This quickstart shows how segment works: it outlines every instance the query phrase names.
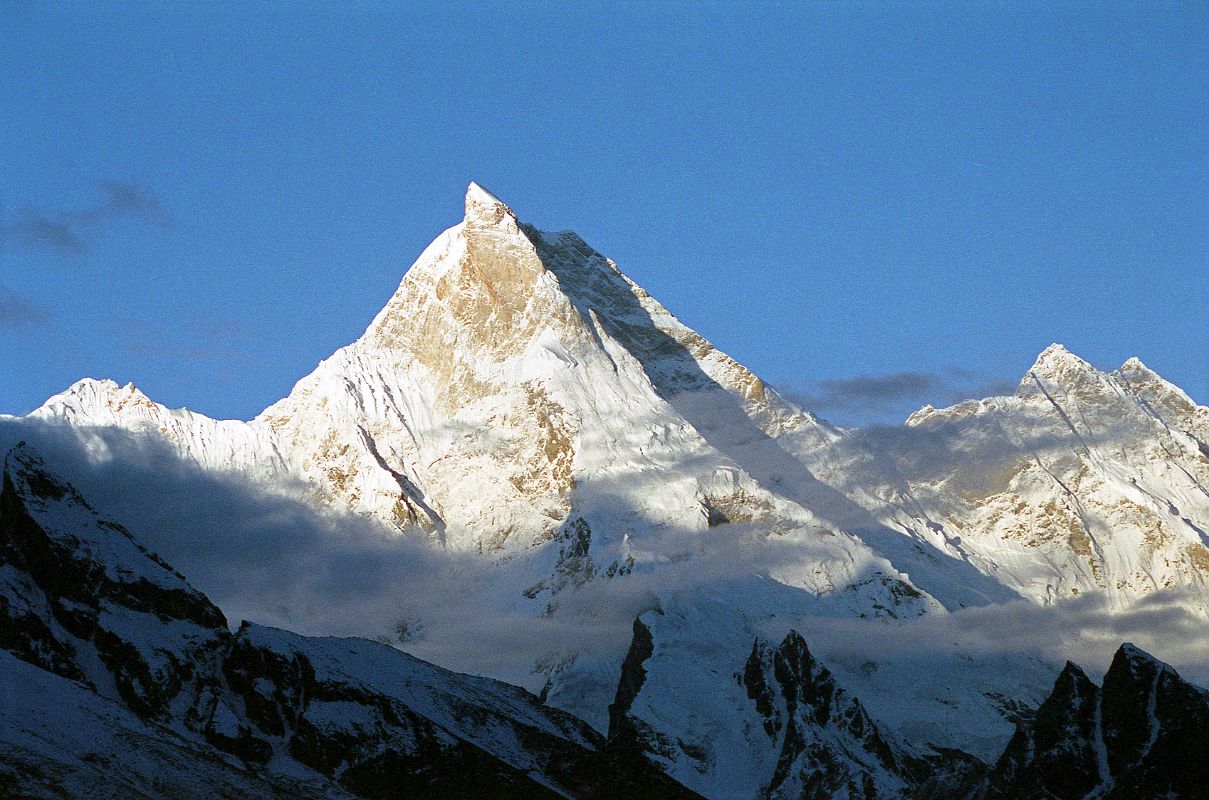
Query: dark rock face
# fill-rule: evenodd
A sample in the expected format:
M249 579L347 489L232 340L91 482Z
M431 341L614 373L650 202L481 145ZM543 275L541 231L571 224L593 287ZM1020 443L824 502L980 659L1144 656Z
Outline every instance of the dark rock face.
M1175 670L1132 645L1126 644L1119 649L1105 678L1102 693L1104 738L1115 787L1108 797L1119 798L1154 796L1205 797L1209 792L1209 717L1209 693L1181 679Z
M1032 724L1022 724L977 796L989 800L1033 797L1063 800L1090 797L1118 800L1137 798L1201 798L1209 796L1209 762L1204 755L1209 747L1209 693L1184 681L1173 669L1133 645L1125 644L1118 650L1101 688L1095 686L1077 666L1068 663Z
M753 642L752 652L746 663L742 677L743 684L746 688L748 698L754 701L757 710L764 720L764 729L770 739L775 737L782 724L774 704L774 691L765 679L766 655L764 646L758 640Z
M24 660L62 676L95 686L95 678L84 665L94 656L106 667L105 683L111 682L122 701L141 718L168 721L170 704L194 678L200 666L213 658L229 637L224 616L208 599L188 586L181 576L134 542L125 528L101 519L71 486L58 481L28 448L17 448L7 457L0 492L0 562L11 567L13 576L0 590L0 645ZM184 622L188 630L174 652L157 651L132 640L130 631L145 624ZM68 531L46 529L34 519L33 513L67 516L73 513L81 524L78 536ZM105 550L124 559L120 565L105 564L94 555Z
M635 721L628 714L645 681L646 670L643 664L653 653L653 639L649 628L636 617L633 627L633 636L630 648L622 664L621 675L614 703L609 706L609 739L615 741L638 737Z
M607 764L621 769L611 769L618 777L610 787L617 797L639 796L665 798L697 796L670 778L647 760L646 753L658 751L662 746L659 736L644 723L628 714L645 682L647 672L644 664L654 652L654 642L650 629L637 617L634 622L631 646L623 662L615 700L609 707L609 728L605 754Z
M775 770L765 790L769 797L828 798L842 795L852 799L902 796L920 765L885 734L864 709L859 700L838 686L829 670L813 657L804 639L793 630L775 649L756 641L741 677L748 694L765 720L764 729L778 753Z
M1040 797L1051 797L1072 800L1084 797L1101 782L1097 744L1100 691L1075 664L1068 662L1056 682L1052 693L1041 706L1031 726L1020 726L995 767L992 796L1018 796L1025 792Z
M169 566L139 546L123 528L101 519L73 488L55 478L28 448L18 447L6 459L0 496L0 647L28 664L81 684L140 718L170 728L219 771L279 787L267 764L285 759L314 774L306 791L290 785L294 796L393 798L696 797L640 757L610 746L584 723L506 684L450 673L382 645L358 640L319 640L247 625L232 635L221 612ZM31 764L0 765L6 796L48 790ZM99 774L88 789L103 797L120 793ZM569 543L572 557L586 557L587 530Z
M553 613L557 606L559 593L569 588L582 585L596 578L599 573L590 554L592 533L589 523L581 516L575 516L567 521L555 538L558 544L558 555L552 574L524 590L521 594L533 600L545 591L550 597L547 606L547 613ZM619 574L627 574L632 567L632 557L629 566L613 561L603 574L611 579Z
M1119 775L1146 756L1157 733L1157 693L1164 666L1133 646L1125 646L1118 651L1108 672L1105 676L1102 710L1104 742L1107 750L1108 765L1113 775Z

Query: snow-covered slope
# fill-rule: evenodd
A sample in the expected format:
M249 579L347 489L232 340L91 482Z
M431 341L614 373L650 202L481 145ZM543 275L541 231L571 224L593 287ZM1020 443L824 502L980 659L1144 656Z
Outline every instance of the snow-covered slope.
M0 796L37 800L73 800L80 797L101 800L156 800L163 798L253 797L286 800L343 800L355 797L333 784L249 771L241 762L206 743L144 720L122 704L100 696L86 686L30 664L0 648Z
M270 480L286 477L285 464L276 450L271 432L260 426L234 420L214 420L186 409L170 409L154 402L132 384L121 386L111 380L84 378L48 400L27 416L30 421L71 424L81 429L113 427L160 437L171 444L184 458L211 469L239 471ZM104 445L100 439L92 438L89 444L103 451Z
M965 652L946 642L919 654L879 651L876 636L864 647L850 643L860 658L850 665L834 647L807 645L830 613L841 619L843 610L816 605L803 620L803 602L770 585L735 580L712 591L670 596L637 619L609 720L610 737L623 731L639 741L646 754L682 783L708 797L729 800L758 797L896 797L920 787L930 774L960 770L950 754L957 752L974 764L997 759L1019 719L1040 703L1056 669L1031 658ZM895 620L866 621L872 628L894 628Z
M801 636L793 630L778 644L747 638L737 629L729 629L731 641L701 661L705 667L685 672L684 649L696 643L677 636L686 611L677 609L670 620L664 612L649 612L635 621L633 643L623 665L620 688L610 711L610 738L630 739L673 777L711 798L769 797L784 800L796 799L897 797L907 790L906 776L923 766L923 759L895 739L867 714L860 701L838 685L826 667L814 658ZM749 652L745 660L740 654L745 643Z
M1120 647L1101 689L1069 663L1035 714L1023 708L1014 737L992 767L969 753L905 739L876 716L792 629L779 643L750 635L738 609L751 603L696 597L645 613L636 622L609 713L607 740L583 722L499 681L453 673L366 639L309 638L247 623L231 635L218 609L120 526L105 519L24 444L5 457L0 496L0 787L5 796L33 798L376 797L695 797L685 785L713 798L989 800L1012 797L1196 797L1206 781L1200 755L1209 738L1209 695L1131 644Z

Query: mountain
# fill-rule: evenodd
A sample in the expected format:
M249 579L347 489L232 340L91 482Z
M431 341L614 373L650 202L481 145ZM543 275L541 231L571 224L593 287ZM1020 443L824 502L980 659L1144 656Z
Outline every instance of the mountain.
M732 452L778 426L805 425L826 436L828 428L774 394L760 380L682 324L573 233L547 234L520 223L508 207L473 183L466 194L466 218L428 246L361 339L327 358L286 397L249 423L221 422L157 406L132 387L86 380L47 402L32 418L156 431L201 464L273 477L283 471L304 478L322 500L374 515L397 530L420 530L450 547L477 550L523 549L554 537L570 516L599 517L618 532L663 523L694 529L731 517L781 514L795 524L809 523L812 515L759 487ZM787 470L795 468L776 447L764 446ZM623 496L605 504L604 492Z
M1208 776L1201 755L1209 741L1209 692L1182 679L1174 669L1127 642L1119 648L1100 688L1076 665L1068 661L1042 704L1019 716L1014 737L991 764L961 750L919 746L896 735L870 713L813 653L795 630L776 645L756 638L746 661L729 676L669 675L666 661L657 656L656 635L665 615L652 611L635 621L633 642L622 669L622 679L611 711L610 738L642 753L674 777L712 797L757 797L801 800L903 798L922 800L1084 800L1203 797ZM653 694L681 693L678 706L650 702ZM714 726L704 737L692 722L694 716L706 716ZM707 704L722 701L731 715L710 714ZM673 717L660 714L673 706L679 710Z
M1017 722L1030 716L1045 695L1033 686L1052 683L1053 670L1037 662L981 657L959 651L930 653L922 663L903 653L878 653L872 641L854 670L831 648L807 646L809 634L792 627L782 636L777 625L752 626L725 596L676 598L638 617L609 716L609 739L627 743L684 785L709 798L880 799L911 797L962 800L1001 753Z
M1101 372L1057 344L1043 352L1021 381L1015 395L968 401L942 411L925 406L898 429L850 432L846 486L889 527L898 528L944 555L959 558L1019 595L1043 604L1099 590L1121 605L1163 588L1189 588L1200 614L1209 609L1206 581L1209 559L1209 412L1132 357L1116 372Z
M607 797L625 793L677 798L694 796L639 760L616 758L602 737L580 721L505 683L450 672L378 643L354 639L311 638L245 623L232 635L221 612L164 561L138 544L124 528L103 518L72 486L53 475L33 450L21 445L5 457L0 503L0 750L0 786L9 797L126 797L169 798L222 796L291 797Z
M1056 344L1041 354L1013 396L968 401L946 409L922 408L898 428L843 430L797 407L690 329L572 232L547 233L521 223L508 205L471 183L464 220L429 244L362 337L325 360L288 395L250 422L212 420L196 413L160 407L132 386L88 379L51 398L28 418L86 427L113 426L163 437L185 458L215 470L235 470L278 486L296 479L320 502L369 515L396 531L422 534L443 547L494 555L518 553L586 526L595 570L622 569L654 529L693 531L746 522L769 534L838 534L837 561L881 559L886 582L901 580L950 609L1022 597L1044 603L1101 590L1123 604L1162 587L1191 587L1206 610L1205 573L1209 566L1209 412L1133 358L1113 373L1100 372ZM865 575L828 576L831 584L859 582Z
M1012 394L917 411L902 426L845 429L800 408L689 328L574 233L539 231L478 185L470 184L463 219L426 248L362 336L325 360L284 398L250 421L221 421L157 404L133 386L84 379L10 426L32 438L52 432L75 438L88 459L117 458L107 437L116 430L168 448L178 462L342 514L358 515L388 534L455 558L475 558L490 569L445 572L453 591L410 601L408 650L539 690L546 704L582 718L600 736L612 730L690 789L711 797L752 797L781 785L787 795L803 790L802 775L824 759L837 766L821 792L922 790L917 765L969 778L973 762L994 763L1015 731L1044 701L1061 660L1030 646L967 647L960 628L988 619L979 609L1052 608L1054 620L1096 601L1121 620L1160 597L1202 620L1209 612L1209 412L1133 358L1113 372L1101 372L1056 344L1041 354ZM461 619L492 620L502 614L527 635L511 643L525 667L443 659L472 649L445 604L452 596ZM848 721L802 716L801 692L821 687L823 663ZM621 714L617 687L633 678L633 618L649 632L650 652ZM923 629L933 631L933 649L899 646ZM753 656L759 667L765 691L742 680ZM1083 635L1055 625L1054 638L1073 646ZM365 634L378 635L396 622L365 619ZM748 691L768 696L775 720L759 710ZM794 688L777 677L793 662ZM280 587L264 585L266 607ZM559 630L557 643L532 632Z
M659 612L650 612L635 621L633 643L625 661L617 698L610 710L610 739L631 741L635 747L687 785L697 785L710 797L750 797L752 787L761 787L761 796L772 798L869 798L902 796L909 787L904 777L921 769L924 763L870 717L860 702L838 685L829 671L810 652L804 639L793 630L777 646L755 638L742 669L718 679L682 674L668 680L665 659L653 659L656 644L651 629L659 624ZM727 714L710 714L711 731L697 730L691 716L700 715L703 702L725 707ZM658 700L668 692L682 693L678 715L664 716L671 706Z

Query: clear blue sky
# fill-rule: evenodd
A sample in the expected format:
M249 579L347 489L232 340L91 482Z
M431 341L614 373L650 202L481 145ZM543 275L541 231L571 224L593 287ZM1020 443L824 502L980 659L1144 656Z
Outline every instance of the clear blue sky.
M692 326L768 379L819 399L835 417L892 414L1023 373L1039 350L1056 340L1103 368L1135 354L1203 402L1209 401L1209 2L1184 3L521 4L341 5L294 3L3 3L0 18L0 412L25 412L83 375L133 381L160 402L220 416L249 417L285 393L322 358L359 335L426 243L460 218L464 186L478 180L541 228L574 228ZM850 387L874 406L844 409L835 392Z

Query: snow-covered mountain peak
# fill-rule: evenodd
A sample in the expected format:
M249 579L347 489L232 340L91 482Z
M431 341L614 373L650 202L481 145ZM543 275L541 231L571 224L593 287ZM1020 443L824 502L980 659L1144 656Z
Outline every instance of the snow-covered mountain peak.
M1054 343L1041 352L1022 380L1022 384L1026 386L1032 384L1037 379L1059 383L1069 380L1078 380L1097 372L1093 366L1058 343Z
M735 443L760 442L786 473L796 469L784 452L765 441L769 429L818 423L765 388L762 381L689 328L573 232L547 233L519 221L510 207L475 183L466 193L466 219L438 236L406 273L397 291L358 341L340 350L261 416L301 474L319 486L320 496L374 515L403 530L419 526L448 544L495 550L506 540L524 546L549 539L576 514L598 503L584 481L604 474L633 494L632 503L609 503L628 521L609 523L619 541L627 530L654 517L679 528L703 526L705 496L759 497L749 459L732 451ZM661 478L663 500L654 509L645 482L660 471L694 464L671 483ZM810 516L798 508L790 514L800 522ZM760 500L768 512L776 503Z
M960 538L962 551L988 565L985 569L1023 596L1044 602L1104 590L1124 603L1161 588L1188 587L1200 611L1209 611L1209 594L1203 590L1209 565L1209 540L1203 520L1209 517L1209 408L1197 406L1188 396L1132 358L1118 371L1100 371L1062 347L1054 344L1042 353L1012 396L966 401L944 409L920 409L907 422L912 434L901 441L883 436L878 443L897 453L901 484L929 518Z
M110 415L128 408L153 408L157 405L132 383L121 385L110 379L85 378L76 382L60 393L51 397L30 416L42 418L62 418L77 415Z
M1043 407L1053 407L1065 413L1105 413L1122 401L1122 388L1116 378L1116 373L1101 371L1060 345L1055 344L1043 351L1018 385L1016 396Z
M1076 416L1083 424L1119 427L1132 420L1184 432L1203 442L1209 437L1209 408L1198 406L1184 391L1149 368L1137 357L1128 358L1116 371L1101 371L1059 345L1051 345L1040 356L1019 384L1016 396L1040 407L1052 407L1061 414L1067 414L1066 425L1075 424Z
M1152 375L1157 374L1148 367L1136 356L1130 356L1122 365L1119 371L1123 373L1134 373Z
M494 195L476 183L470 182L465 197L465 221L468 227L483 228L499 228L509 233L518 233L519 223L511 208Z
M465 221L448 229L429 245L406 274L394 296L371 325L361 346L371 349L409 350L428 366L441 372L457 360L446 357L451 350L493 351L492 360L502 360L524 348L523 341L544 324L570 320L570 305L557 296L557 282L548 275L533 242L509 206L473 182L465 195ZM438 345L447 349L437 354Z

